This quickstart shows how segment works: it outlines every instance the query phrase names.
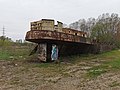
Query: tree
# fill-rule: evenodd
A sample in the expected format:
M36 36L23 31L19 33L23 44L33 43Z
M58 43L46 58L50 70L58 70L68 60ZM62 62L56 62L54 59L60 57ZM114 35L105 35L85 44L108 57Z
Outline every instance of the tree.
M91 35L91 39L96 39L96 41L103 44L114 45L118 43L119 41L120 40L115 38L118 38L118 32L120 31L119 27L120 23L120 18L119 20L118 14L114 14L113 12L110 16L107 12L106 14L103 14L98 17L95 25L92 29Z
M119 18L118 14L114 13L111 14L107 13L103 13L103 14L98 16L98 18L94 19L96 18L88 18L87 20L83 19L81 19L75 22L70 24L69 27L73 29L76 29L82 31L87 32L88 37L92 39L92 41L95 41L100 44L113 45L119 46L120 44L120 16Z

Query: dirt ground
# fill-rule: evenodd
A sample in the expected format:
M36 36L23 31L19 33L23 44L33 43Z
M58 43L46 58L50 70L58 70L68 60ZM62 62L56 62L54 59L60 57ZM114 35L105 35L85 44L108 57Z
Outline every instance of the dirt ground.
M87 75L87 71L94 66L100 65L102 61L92 60L94 61L81 61L78 63L73 64L69 63L62 62L60 65L52 63L51 62L52 66L49 64L48 64L49 66L42 64L41 66L38 65L42 63L38 63L30 62L18 61L2 61L1 59L0 64L0 90L120 90L120 72L112 72L104 73L97 77L93 78L88 78Z

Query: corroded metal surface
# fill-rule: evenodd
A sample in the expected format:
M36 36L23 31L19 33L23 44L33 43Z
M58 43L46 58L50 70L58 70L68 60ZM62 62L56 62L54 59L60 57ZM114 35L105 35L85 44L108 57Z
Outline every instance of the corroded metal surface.
M31 30L33 31L28 31L26 35L26 38L24 38L28 41L34 42L38 43L42 41L40 40L48 40L53 41L51 40L55 41L53 40L58 41L73 42L82 43L86 43L86 38L81 36L74 35L65 33L52 31L44 30Z

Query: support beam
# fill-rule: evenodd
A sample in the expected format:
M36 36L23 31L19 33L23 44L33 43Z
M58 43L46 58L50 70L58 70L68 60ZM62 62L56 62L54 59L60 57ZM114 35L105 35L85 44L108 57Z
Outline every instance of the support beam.
M40 43L38 46L38 60L41 61L46 62L47 52L46 54L47 49L46 51L47 45L44 43Z
M47 45L47 55L46 60L47 62L51 62L51 56L52 48L52 44L50 43L45 44Z

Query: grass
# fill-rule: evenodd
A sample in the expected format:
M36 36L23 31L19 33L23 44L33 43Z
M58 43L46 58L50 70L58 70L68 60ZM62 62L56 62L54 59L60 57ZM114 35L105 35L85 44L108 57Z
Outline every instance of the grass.
M115 71L120 70L120 51L118 50L114 50L109 52L108 52L97 55L98 56L98 60L99 59L105 60L104 61L101 65L92 67L93 68L89 69L87 74L89 77L93 77L93 78L98 76L106 72L113 71Z
M93 78L94 78L106 72L107 72L106 67L107 66L101 66L103 65L99 66L93 67L89 70L88 71L87 76Z
M117 70L118 69L119 71L120 67L120 58L118 59L116 59L105 64L108 66L108 67L114 70Z
M115 71L120 70L120 51L118 50L112 50L114 51L106 52L100 54L92 55L94 54L82 55L73 56L62 58L60 59L63 61L65 60L69 63L71 64L66 64L60 63L60 67L58 64L52 63L40 63L42 64L37 63L33 66L37 67L52 70L56 72L58 72L64 74L64 70L65 72L64 68L66 68L68 66L72 65L79 64L79 62L85 62L83 61L88 62L90 62L94 60L101 61L99 60L103 60L103 62L101 62L101 64L97 66L91 66L93 67L88 70L87 71L87 76L93 78L97 77L104 73L106 73L110 71Z
M8 60L11 55L9 54L11 53L5 52L1 52L0 50L0 60Z
M100 61L101 60L105 61L103 62L98 66L92 66L92 68L87 71L87 76L92 77L93 77L93 78L98 76L104 73L111 71L115 71L120 70L120 50L112 50L114 51L105 52L100 54L92 55L94 54L80 55L71 56L63 58L60 58L60 61L64 61L64 62L66 61L71 64L68 64L64 63L66 64L60 63L61 64L49 63L35 63L34 62L33 67L37 67L46 69L51 70L57 72L63 73L64 75L64 68L70 65L80 64L78 63L81 62L85 62L83 61L88 62L90 62L94 60ZM30 57L28 56L30 52L29 48L21 47L16 48L12 47L14 48L1 49L0 47L0 60L21 60L25 58L26 58Z
M24 48L20 47L22 48L9 48L5 49L7 48L1 49L0 47L0 60L15 60L27 58L30 52L29 51L31 50Z

